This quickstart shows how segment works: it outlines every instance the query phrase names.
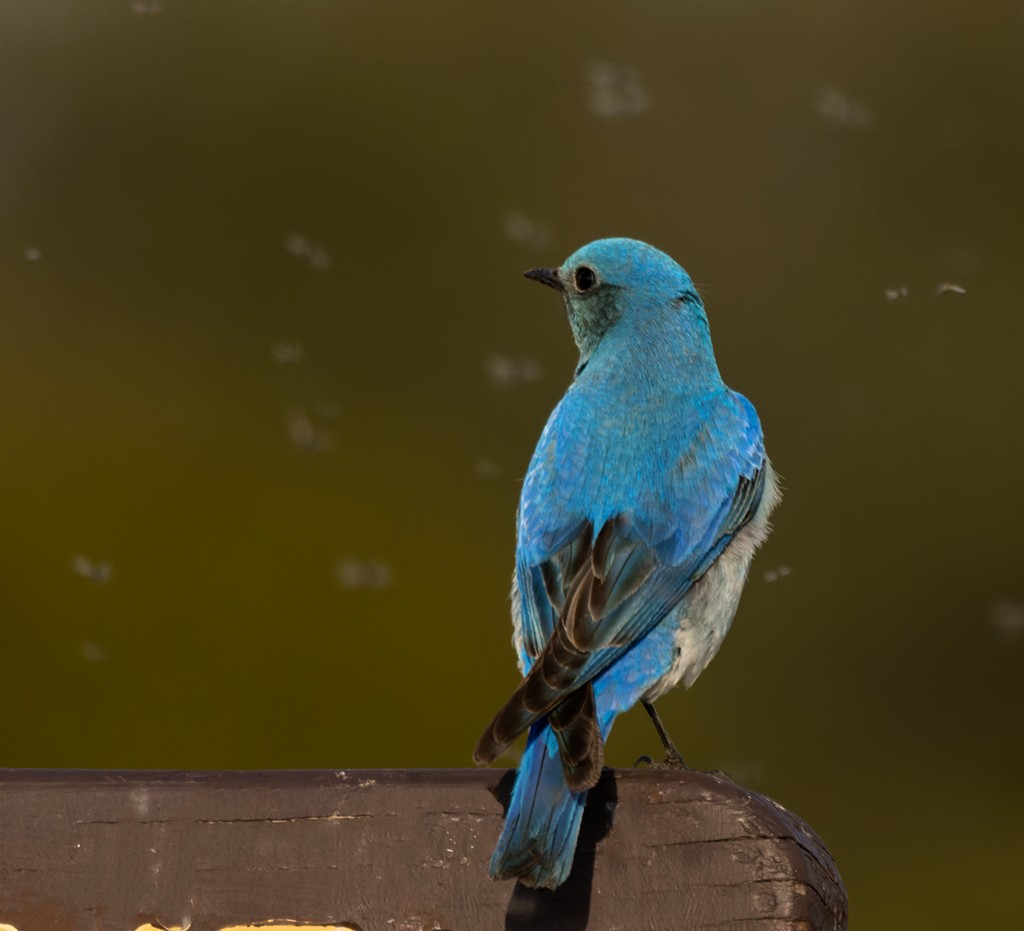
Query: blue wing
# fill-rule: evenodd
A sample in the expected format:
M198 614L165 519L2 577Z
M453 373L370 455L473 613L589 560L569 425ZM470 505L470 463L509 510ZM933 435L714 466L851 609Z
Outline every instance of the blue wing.
M752 404L727 389L705 400L694 417L692 431L676 425L672 435L653 447L664 451L663 460L579 474L580 456L554 456L542 436L526 487L540 490L535 501L525 493L521 506L517 568L525 677L477 746L477 762L490 762L522 731L602 673L668 615L750 519L761 500L765 479L765 456L760 426ZM595 490L580 483L587 479L601 483Z

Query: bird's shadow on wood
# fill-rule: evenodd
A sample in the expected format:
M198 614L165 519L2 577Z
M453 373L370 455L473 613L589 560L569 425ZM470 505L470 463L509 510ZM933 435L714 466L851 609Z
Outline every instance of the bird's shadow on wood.
M617 802L617 787L613 769L605 769L600 779L588 795L572 869L567 881L556 890L532 888L516 883L506 912L505 931L582 931L588 926L596 845L610 831ZM493 791L507 812L515 777L515 772L508 772Z

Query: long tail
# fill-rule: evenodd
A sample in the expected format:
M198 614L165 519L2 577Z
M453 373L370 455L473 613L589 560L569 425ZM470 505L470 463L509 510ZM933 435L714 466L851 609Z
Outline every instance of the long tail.
M545 719L531 725L524 755L520 764L503 831L490 862L490 876L497 880L517 877L527 886L555 889L565 881L571 870L587 792L572 792L567 786L560 757L558 740Z

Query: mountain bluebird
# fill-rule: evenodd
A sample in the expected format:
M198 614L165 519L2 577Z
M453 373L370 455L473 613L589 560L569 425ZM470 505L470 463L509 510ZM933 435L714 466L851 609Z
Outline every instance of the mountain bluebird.
M768 517L779 495L754 406L723 383L716 364L703 304L688 274L667 255L640 241L618 238L590 242L555 269L539 268L525 274L561 292L580 357L573 382L544 427L525 479L518 511L516 561L512 592L513 638L524 679L478 741L474 756L479 766L493 762L524 729L529 731L502 834L489 864L493 879L517 878L528 886L557 888L570 874L586 795L602 773L604 742L617 715L641 701L655 719L671 757L673 749L650 703L681 681L689 688L717 652L734 616L754 551L769 533Z

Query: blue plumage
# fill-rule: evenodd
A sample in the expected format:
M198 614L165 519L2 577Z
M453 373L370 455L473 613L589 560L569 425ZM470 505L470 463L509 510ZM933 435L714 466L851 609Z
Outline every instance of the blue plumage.
M548 420L531 461L520 500L513 596L514 641L525 679L477 743L476 762L491 763L520 732L530 730L502 836L490 864L493 878L519 877L526 885L556 888L570 872L586 792L600 777L604 743L616 715L641 701L649 703L680 681L689 687L714 656L733 618L754 550L768 534L768 516L779 495L752 404L721 382L703 306L688 275L670 257L646 244L630 239L607 239L584 246L557 269L536 269L526 274L561 291L581 357L573 383Z
M537 722L531 728L515 784L505 827L490 861L490 873L494 879L521 878L527 885L552 887L562 884L570 871L587 792L572 793L566 789L557 740L545 722ZM544 857L538 857L534 851L543 847Z

